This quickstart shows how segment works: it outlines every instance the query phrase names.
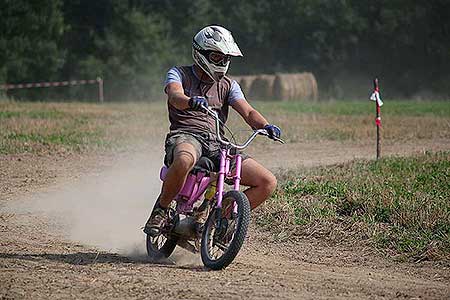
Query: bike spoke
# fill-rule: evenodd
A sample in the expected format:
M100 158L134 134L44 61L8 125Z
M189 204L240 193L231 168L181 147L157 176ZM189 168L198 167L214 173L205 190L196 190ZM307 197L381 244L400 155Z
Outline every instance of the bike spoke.
M228 252L228 247L234 236L235 232L235 222L233 221L229 223L231 227L227 229L228 233L221 241L214 238L215 229L211 230L210 236L209 249L209 253L211 257L212 258L216 260L220 258L227 250ZM227 236L227 235L231 234L231 236ZM233 232L231 233L230 229ZM227 240L223 240L224 238Z
M214 250L215 248L215 251L212 251L211 255L214 259L218 259L222 256L224 252L218 247L216 245L211 249Z
M157 239L157 245L158 249L161 249L163 246L166 240L166 239L162 234L158 236Z
M210 234L209 232L209 237L208 250L210 257L215 260L219 259L223 254L223 251L217 246L215 241L214 240L215 228L212 228Z
M229 249L228 248L225 244L218 242L217 243L216 241L215 246L223 252L225 252Z

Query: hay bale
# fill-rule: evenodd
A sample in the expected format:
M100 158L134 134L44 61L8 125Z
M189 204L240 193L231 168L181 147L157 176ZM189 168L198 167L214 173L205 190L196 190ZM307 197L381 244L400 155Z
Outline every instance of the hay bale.
M297 73L293 74L277 74L274 81L273 87L274 97L280 100L317 100L318 96L318 92L317 83L313 74L311 73Z
M252 75L248 75L246 76L240 76L241 79L239 83L244 93L244 94L249 95L250 93L250 88L253 82L256 78L258 76Z
M258 75L253 81L250 87L250 91L249 96L257 100L272 100L274 96L273 93L273 87L275 79L275 75L266 75L262 74L264 75Z
M294 87L292 85L293 81L292 74L278 74L275 76L274 85L274 95L275 99L280 100L290 100L293 96Z
M311 73L306 73L308 74L311 90L311 92L310 99L315 101L318 100L319 95L318 94L318 87L317 82L315 76Z
M236 81L236 82L240 84L241 80L242 80L242 76L235 76L234 75L230 76L231 79Z

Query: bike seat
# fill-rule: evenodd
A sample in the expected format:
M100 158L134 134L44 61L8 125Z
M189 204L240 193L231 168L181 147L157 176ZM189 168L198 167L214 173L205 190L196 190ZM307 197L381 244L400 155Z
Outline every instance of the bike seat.
M209 158L205 157L201 157L193 168L190 173L194 175L196 175L200 172L202 172L206 174L206 176L209 176L210 172L214 172L217 171L217 170L214 163ZM168 170L168 166L165 165L161 168L160 173L160 178L163 182L164 181Z
M201 157L197 162L191 171L192 174L196 174L199 172L203 172L207 174L211 173L209 172L214 172L216 168L212 160L206 157Z

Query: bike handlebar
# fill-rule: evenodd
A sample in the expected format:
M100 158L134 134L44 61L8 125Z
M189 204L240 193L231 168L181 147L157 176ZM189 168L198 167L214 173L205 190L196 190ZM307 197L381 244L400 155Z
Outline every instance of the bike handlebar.
M275 137L270 137L266 129L260 129L254 130L253 134L250 136L246 142L240 145L232 143L232 142L224 140L221 137L219 129L220 127L220 120L218 115L215 111L208 107L201 105L202 109L204 109L208 115L212 116L215 120L216 134L218 142L226 146L232 146L232 147L240 150L244 149L255 139L257 135L264 135L274 140L283 144L285 143L282 139Z

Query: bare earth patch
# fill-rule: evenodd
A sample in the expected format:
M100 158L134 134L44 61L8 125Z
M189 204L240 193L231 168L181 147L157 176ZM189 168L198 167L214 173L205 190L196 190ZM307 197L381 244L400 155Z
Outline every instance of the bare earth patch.
M152 203L137 192L138 186L128 193L130 197L117 202L114 196L121 192L120 183L137 175L148 176L149 186L142 178L142 189L151 189L151 197L157 187L157 168L161 159L157 145L152 149L137 149L137 154L101 155L68 155L57 157L30 155L0 156L0 299L53 299L66 298L89 299L123 298L180 299L202 299L215 297L230 299L325 299L448 299L450 295L450 265L446 262L401 263L384 257L364 245L329 244L325 241L308 237L286 242L276 242L252 226L244 248L230 267L223 271L208 271L203 268L199 258L180 250L165 264L151 264L143 254L143 236L137 227L144 222ZM327 141L282 146L264 143L250 154L277 172L288 168L309 167L342 162L358 158L374 158L374 145L360 144L348 144ZM450 150L450 140L425 140L415 143L384 145L383 155L402 155L431 150ZM136 248L121 249L124 244L113 247L107 236L119 239L128 235L127 245L138 241ZM67 198L68 192L53 191L75 183L76 198ZM93 203L96 198L105 206L99 208ZM105 187L98 186L109 179L112 184ZM117 163L122 164L118 169L114 167ZM95 223L95 216L102 219ZM48 193L48 197L37 194Z

